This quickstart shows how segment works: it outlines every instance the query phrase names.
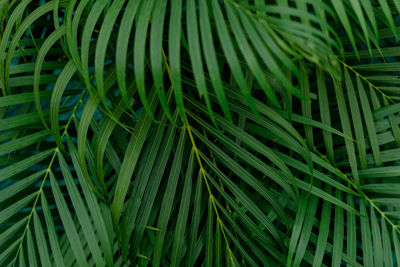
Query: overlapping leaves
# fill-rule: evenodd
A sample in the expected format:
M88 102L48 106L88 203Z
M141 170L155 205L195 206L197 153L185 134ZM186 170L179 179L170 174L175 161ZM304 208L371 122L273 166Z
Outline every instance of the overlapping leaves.
M393 266L400 260L398 194L400 129L398 117L397 56L396 40L398 33L392 13L400 7L398 1L330 1L286 0L268 1L122 0L42 1L0 1L1 18L0 67L2 95L0 101L0 264L10 266L30 264L44 266L128 266L132 265L213 266L338 265Z

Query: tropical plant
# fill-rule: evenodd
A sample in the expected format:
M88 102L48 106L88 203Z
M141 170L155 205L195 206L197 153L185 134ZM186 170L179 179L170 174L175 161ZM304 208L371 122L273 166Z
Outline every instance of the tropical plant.
M398 15L400 0L117 0L40 0L0 0L0 76L1 86L0 111L0 266L7 266L278 266L398 266L400 262L400 115L400 62Z

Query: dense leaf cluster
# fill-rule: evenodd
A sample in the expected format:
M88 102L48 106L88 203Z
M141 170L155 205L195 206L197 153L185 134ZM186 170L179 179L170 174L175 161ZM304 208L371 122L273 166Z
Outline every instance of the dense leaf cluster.
M400 0L45 0L0 0L0 266L342 266L397 266L400 262L399 222L400 218L400 103L400 59L398 17Z

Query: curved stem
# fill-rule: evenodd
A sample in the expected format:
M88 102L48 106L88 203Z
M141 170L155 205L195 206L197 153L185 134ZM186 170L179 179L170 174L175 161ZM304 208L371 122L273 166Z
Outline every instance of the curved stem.
M12 266L15 266L17 257L18 257L19 253L22 248L23 241L30 224L31 219L34 212L40 196L43 191L43 188L48 176L50 172L56 156L59 151L59 147L56 147L53 154L49 164L46 170L46 172L41 184L41 185L38 191L31 210L28 216L28 219L22 235L20 239L20 242L14 260L13 258L13 262ZM61 138L62 139L66 136L68 128L72 120L75 116L76 111L80 104L83 103L83 98L86 92L86 88L81 94L81 95L77 103L74 107L73 111L65 127L62 135Z
M394 222L390 220L382 210L375 204L373 200L371 200L361 188L354 183L350 177L349 177L343 172L335 165L330 162L326 156L325 157L321 157L323 158L339 172L346 181L350 185L358 192L359 192L359 197L362 199L366 200L383 218L400 234L400 230ZM322 155L324 155L319 152L315 147L316 152L317 152Z
M396 103L395 102L391 97L387 95L378 87L370 82L366 77L362 75L354 69L354 68L343 61L338 57L337 58L337 59L344 67L349 69L351 71L357 76L367 83L368 85L378 91L381 95L387 99L392 103Z

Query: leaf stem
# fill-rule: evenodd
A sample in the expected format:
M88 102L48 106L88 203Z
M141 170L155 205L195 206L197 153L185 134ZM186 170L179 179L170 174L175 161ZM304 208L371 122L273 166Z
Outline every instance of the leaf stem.
M343 177L358 193L359 191L359 197L362 199L366 200L382 217L400 234L400 230L398 226L389 219L386 215L374 202L374 201L369 198L364 191L355 184L350 177L349 177L344 173L336 166L331 163L325 155L323 158L337 170ZM318 151L320 155L324 155L315 148L314 148L317 153Z
M31 210L28 216L28 219L22 235L20 239L20 241L12 266L15 266L17 257L18 257L19 253L22 248L23 241L30 224L31 219L34 212L40 196L43 191L44 186L48 176L51 171L51 168L55 160L55 158L58 152L59 152L59 148L55 146L54 152L51 159L46 171L45 175L43 179L40 187L38 191ZM76 111L80 104L83 103L83 97L86 92L86 88L81 94L81 95L77 103L74 107L73 111L66 125L62 135L61 140L66 136L68 128L72 120L75 116Z
M392 103L396 103L391 97L387 95L378 87L370 82L366 77L362 75L354 69L354 68L343 61L338 57L337 58L337 59L343 66L347 68L351 71L357 76L367 83L368 85L378 91L381 95L387 99Z
M223 223L219 215L219 213L214 200L214 197L211 191L206 175L206 173L199 155L197 147L195 143L193 135L191 129L191 127L187 119L188 118L185 118L186 121L184 126L187 130L192 144L192 148L196 156L200 169L203 178L207 188L209 195L209 199L211 200L215 213L217 217L218 225L219 225L225 241L229 254L232 265L235 266L235 262L234 262L231 249L225 232ZM172 76L170 68L165 54L164 49L162 49L162 53L163 57L166 67L169 78L172 85L172 90L174 87L172 81ZM186 117L186 112L185 114L184 112L185 116Z
M229 254L232 265L235 266L235 262L234 262L232 254L232 250L230 249L228 240L224 229L224 225L221 219L217 208L214 199L207 177L206 173L199 155L197 147L195 143L194 138L191 131L191 127L188 123L186 126L192 145L192 148L196 156L200 169L201 173L207 188L209 195L209 199L211 200L215 213L217 217L218 225L219 225L225 241Z

